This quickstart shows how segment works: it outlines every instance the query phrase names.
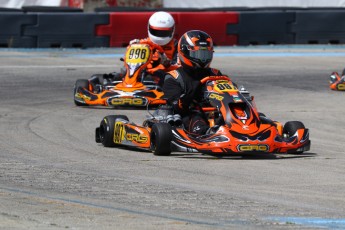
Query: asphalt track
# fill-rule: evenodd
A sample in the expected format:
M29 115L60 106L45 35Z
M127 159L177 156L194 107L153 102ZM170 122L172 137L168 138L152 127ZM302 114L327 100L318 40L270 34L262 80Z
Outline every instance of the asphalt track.
M111 114L125 114L133 121L140 124L146 115L146 110L116 110L104 108L83 108L74 106L72 91L76 79L88 78L94 73L108 73L119 69L122 63L118 60L124 49L55 50L7 49L0 50L0 229L316 229L320 227L335 229L345 229L345 105L345 93L332 91L328 88L328 76L333 71L341 71L344 66L345 46L265 46L248 48L217 48L213 66L220 69L240 85L244 84L255 98L257 106L261 112L278 121L300 120L310 129L311 151L300 155L252 156L243 157L235 156L218 159L210 156L190 153L174 153L168 157L159 157L147 152L128 149L105 148L94 141L94 131L104 116Z

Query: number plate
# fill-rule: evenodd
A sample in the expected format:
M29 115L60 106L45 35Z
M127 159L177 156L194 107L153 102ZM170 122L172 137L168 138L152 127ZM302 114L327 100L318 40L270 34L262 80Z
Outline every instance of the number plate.
M148 46L149 45L137 44L135 45L133 45L127 50L126 55L126 62L130 64L145 63L147 62L150 56L150 50Z

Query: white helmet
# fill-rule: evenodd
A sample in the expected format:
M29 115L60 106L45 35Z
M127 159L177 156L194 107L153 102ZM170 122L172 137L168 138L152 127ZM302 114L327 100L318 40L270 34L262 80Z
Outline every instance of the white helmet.
M151 41L160 46L168 44L173 38L175 29L175 22L173 17L169 13L161 11L155 13L150 17L148 25L148 34Z

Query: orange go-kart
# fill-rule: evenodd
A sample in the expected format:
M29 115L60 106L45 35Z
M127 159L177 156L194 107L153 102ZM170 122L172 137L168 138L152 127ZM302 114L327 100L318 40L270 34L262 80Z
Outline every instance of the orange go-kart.
M341 91L345 91L345 68L342 73L342 76L340 76L337 72L333 72L330 77L329 81L330 85L330 88L333 90Z
M172 151L193 152L199 152L205 154L216 156L220 156L228 154L264 153L301 153L310 149L309 130L305 128L302 122L296 121L291 121L287 122L283 125L266 117L264 114L258 112L255 105L253 96L245 97L227 76L210 76L200 80L205 88L204 95L205 103L200 105L199 112L203 113L208 120L211 128L203 135L197 135L187 132L184 128L181 121L177 119L170 119L172 115L166 115L164 109L160 108L153 113L151 118L145 120L141 126L131 123L125 115L112 115L104 117L96 131L96 142L101 143L106 147L127 146L145 149L151 151L156 155L169 155Z
M117 73L116 75L108 74L97 74L89 79L80 79L76 81L74 88L74 101L77 106L99 105L103 106L118 107L129 106L134 107L139 106L156 105L165 104L165 100L162 99L163 93L159 83L162 79L154 75L154 72L158 70L167 71L172 70L171 65L168 69L161 64L153 65L153 63L157 61L156 51L164 52L161 47L150 44L132 44L128 46L123 60L125 69L124 73Z

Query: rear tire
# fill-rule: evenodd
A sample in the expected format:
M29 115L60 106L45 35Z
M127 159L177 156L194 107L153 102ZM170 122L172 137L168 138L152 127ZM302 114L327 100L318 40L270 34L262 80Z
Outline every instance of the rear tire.
M99 142L103 144L103 146L108 147L113 147L117 145L118 144L114 143L114 132L115 124L118 119L123 119L121 120L129 121L128 117L124 115L110 115L105 117L104 117L100 124L100 126L98 132L98 134L96 130L96 135L99 135ZM96 138L96 143L97 141L97 136Z
M91 78L90 78L92 83L96 85L97 84L103 85L104 79L104 74L94 74L94 76L93 74Z
M78 79L75 84L74 87L74 101L75 105L80 106L87 106L87 104L83 103L80 102L75 99L75 95L77 91L78 88L84 88L88 90L89 90L89 81L85 79Z
M170 124L166 123L157 123L152 126L151 135L151 148L153 152L154 155L163 156L167 156L171 154L171 143L173 135L172 134L172 129Z
M112 81L121 81L122 82L124 75L120 73L114 72L116 73L112 73L111 75L112 77Z

